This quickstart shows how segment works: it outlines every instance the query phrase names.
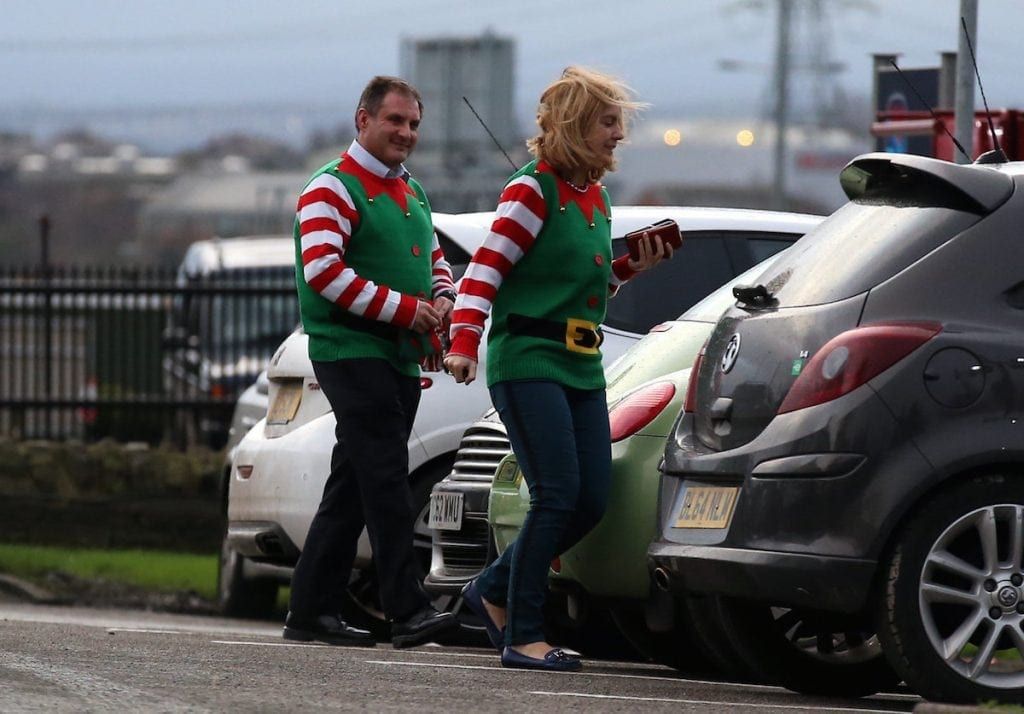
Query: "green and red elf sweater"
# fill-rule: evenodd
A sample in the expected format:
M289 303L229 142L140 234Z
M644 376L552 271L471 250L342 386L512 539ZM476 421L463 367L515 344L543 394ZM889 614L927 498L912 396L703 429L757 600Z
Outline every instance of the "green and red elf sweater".
M330 361L350 358L373 357L389 360L401 373L418 377L419 369L414 357L398 348L404 330L413 325L419 299L428 299L453 288L452 273L433 230L429 204L421 187L401 167L391 170L354 141L348 151L316 172L299 196L295 225L297 281L302 322L309 339L309 357L315 361Z
M512 176L502 192L490 232L475 254L461 282L452 322L452 352L475 360L487 314L492 315L488 340L487 385L502 381L532 379L552 380L577 389L597 389L605 387L598 327L605 317L607 298L635 273L627 265L628 255L612 262L610 232L611 217L609 196L600 184L591 184L582 192L560 177L543 161L532 161Z

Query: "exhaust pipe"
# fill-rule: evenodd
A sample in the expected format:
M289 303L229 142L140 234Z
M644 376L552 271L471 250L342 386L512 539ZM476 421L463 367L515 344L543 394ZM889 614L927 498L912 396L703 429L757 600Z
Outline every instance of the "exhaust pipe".
M658 567L654 570L653 574L655 585L661 590L665 592L671 592L671 577L669 571L662 567Z

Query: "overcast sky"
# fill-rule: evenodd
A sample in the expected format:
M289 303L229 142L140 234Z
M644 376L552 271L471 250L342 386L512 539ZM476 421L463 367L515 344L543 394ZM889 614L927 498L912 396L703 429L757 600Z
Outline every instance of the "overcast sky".
M403 37L476 34L488 29L517 40L516 99L520 112L528 116L541 89L568 63L590 64L622 76L654 110L682 113L724 110L753 116L764 109L774 41L774 0L587 0L520 0L499 3L486 0L349 1L211 0L4 0L0 18L0 96L7 107L24 105L61 107L166 106L271 102L333 104L346 116L369 75L399 71L399 43ZM871 52L902 52L904 66L937 65L940 50L956 50L959 0L822 0L831 22L821 27L833 58L847 67L836 79L849 94L869 94ZM1024 0L980 0L977 46L985 89L991 105L1024 107L1020 52L1024 33ZM743 61L739 71L725 72L718 68L723 58Z

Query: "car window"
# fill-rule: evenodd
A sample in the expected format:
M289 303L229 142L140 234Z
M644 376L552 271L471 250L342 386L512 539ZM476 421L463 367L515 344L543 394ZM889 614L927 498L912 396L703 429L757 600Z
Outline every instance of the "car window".
M751 266L756 265L768 258L775 255L798 239L800 235L794 235L783 237L776 235L769 237L753 235L746 238L745 242L751 258Z
M679 320L707 322L716 323L722 313L735 303L735 299L732 294L732 288L736 285L753 283L786 253L780 251L745 271L708 295L679 316ZM792 244L782 244L787 247Z
M447 260L451 266L454 280L459 280L463 275L471 258L471 256L441 230L435 227L440 246Z
M885 204L858 201L848 203L815 228L765 274L762 282L782 308L830 303L860 294L886 280L978 221L977 215L948 208Z
M681 247L668 262L622 286L615 297L609 301L605 324L611 327L638 333L645 333L654 325L673 319L706 295L733 277L735 271L721 236L717 233L687 232ZM625 239L618 238L612 241L615 258L626 253Z

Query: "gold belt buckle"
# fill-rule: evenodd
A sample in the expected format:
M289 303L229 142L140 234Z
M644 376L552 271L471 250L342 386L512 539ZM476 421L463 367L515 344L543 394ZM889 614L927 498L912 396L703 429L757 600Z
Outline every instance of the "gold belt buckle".
M565 342L567 350L583 354L599 354L599 346L601 342L600 335L597 330L597 324L590 321L569 317L566 321L566 333Z

